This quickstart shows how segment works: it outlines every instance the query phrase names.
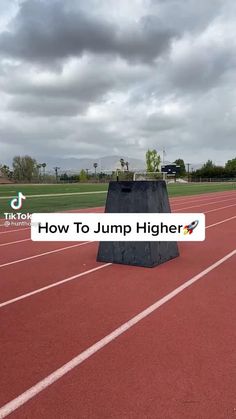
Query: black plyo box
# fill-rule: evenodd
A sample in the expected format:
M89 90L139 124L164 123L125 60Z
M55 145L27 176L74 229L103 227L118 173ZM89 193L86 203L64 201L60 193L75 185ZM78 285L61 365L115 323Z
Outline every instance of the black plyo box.
M171 213L166 185L165 181L159 180L157 181L126 181L110 182L106 201L105 212L110 213ZM153 267L179 256L178 246L176 242L162 242L158 241L144 242L100 242L97 257L97 261L147 267Z

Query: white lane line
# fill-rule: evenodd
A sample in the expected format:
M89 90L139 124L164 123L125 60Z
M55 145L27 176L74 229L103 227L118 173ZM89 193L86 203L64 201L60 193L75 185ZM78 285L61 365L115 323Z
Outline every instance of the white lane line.
M204 201L202 200L195 200L191 201L177 202L177 203L172 201L171 203L171 207L174 208L181 205L191 204L195 204L200 206L203 205L210 205L216 203L234 200L236 199L236 193L233 198L226 196L228 197L222 197L225 199L214 201L210 201L205 199ZM216 197L213 198L216 199Z
M102 269L111 265L113 264L111 263L107 263L94 268L93 268L89 270L75 275L64 279L64 280L59 281L46 286L28 293L19 296L7 301L0 303L0 308L1 308L19 301L45 291L50 289L61 285L74 280L92 273Z
M7 301L0 303L0 308L11 304L34 295L55 287L59 286L63 284L71 281L79 277L84 275L84 273L82 274L80 273L73 276L57 282L55 282L49 285L42 288L37 289L33 291L19 296ZM210 228L223 223L231 220L236 217L231 217L229 218L221 221L208 226L205 228ZM111 265L111 262L102 266L107 266ZM89 243L93 243L91 242L86 242L85 244ZM91 272L91 271L92 270L88 271Z
M7 245L12 245L28 241L32 241L31 240L29 237L28 239L26 239L10 242L5 243L1 244L0 243L0 247L9 246ZM221 221L219 223L213 224L211 226L205 227L208 228L212 226L220 224L225 222L225 220ZM226 221L236 218L236 216L230 218L229 217Z
M108 191L108 189L105 190L97 191L73 192L58 193L44 194L40 194L26 195L27 199L32 198L40 198L55 197L62 196L81 195L85 195L96 194L107 193ZM1 195L0 200L5 200L9 199L14 198L13 194L12 196L2 196ZM201 194L196 194L198 195L193 194L195 195L186 195L186 197L199 197L197 196L201 197ZM211 193L216 194L221 194L221 192L211 192ZM175 199L182 198L180 197L172 197L173 200L173 198ZM222 193L228 194L227 193L227 191L222 191ZM202 194L203 195L207 193L207 191ZM231 191L230 189L228 192L230 193Z
M0 231L0 235L3 234L9 234L13 232L16 232L30 229L30 227L26 227L28 228L18 228L18 229L1 232ZM178 211L175 212L181 212L181 210L189 209L196 207L201 207L201 204L200 205L190 206L182 208L178 208ZM95 207L97 208L90 207L91 211L89 212L94 212L94 211L99 213L101 209L104 209L104 207ZM229 201L227 200L221 200L223 201L218 201L206 203L202 204L203 205L208 205L215 203L224 202ZM73 210L63 211L63 213L66 212L83 212L83 209L78 209L80 210ZM215 211L230 207L230 206L234 206L235 204L231 205L227 206L229 207L224 206L226 207L217 208L211 211ZM235 198L234 198L228 200L233 200L236 199L236 196ZM4 226L4 224L1 225ZM87 207L86 210L88 209ZM173 209L175 209L174 207Z
M0 408L0 418L3 419L20 407L54 383L102 349L110 343L157 310L159 308L171 300L179 294L225 262L236 254L236 249L235 249L216 262L175 289L162 298L157 301L117 328L100 340L69 361L27 390Z
M0 247L4 247L10 245L16 244L24 242L31 240L29 237L28 239L24 239L16 241L4 243L0 244Z
M224 209L236 206L236 204L231 204L233 205L230 205L219 208L212 209L208 211L205 211L205 214L213 212Z
M217 208L207 211L201 211L205 214L212 212L218 211L228 208L236 206L236 204L232 204L230 205L229 205ZM179 209L176 211L171 211L174 213L181 213L183 209L182 207L181 209ZM187 208L183 208L186 209L187 209ZM187 207L189 208L191 207Z
M199 199L190 200L190 197L195 197L194 195L182 197L178 197L183 200L176 202L177 198L177 197L169 197L169 200L171 204L171 206L186 204L190 203L194 203L203 202L204 205L216 203L214 202L225 202L225 200L232 200L236 199L236 194L235 192L231 194L224 194L226 195L221 194L216 196L215 195L211 197L204 196L204 200L201 195L199 195ZM93 210L97 210L99 212L106 207L103 206L101 207L94 207L86 208L88 211L88 208L92 212ZM204 203L205 200L210 200L215 199L218 197L217 196L225 198L224 200L220 201L211 202L211 201ZM83 212L83 209L75 209L73 210L67 210L67 212Z
M233 201L236 200L236 195L235 198L221 200L219 201L215 201L208 203L210 202L204 203L200 203L196 205L180 208L177 208L179 212L181 210L194 208L199 207L215 204L217 204L223 202L225 203L229 201ZM176 209L175 207L174 209Z
M88 213L92 211L93 212L98 212L98 213L104 210L104 206L100 206L102 207L92 207L80 208L61 211L63 213L68 213L73 212L77 213L84 212L88 212ZM5 223L1 224L0 223L0 227L6 227ZM1 219L1 221L4 221L4 219ZM5 221L7 221L6 219Z
M5 224L5 223L1 224L0 223L0 227L7 227Z
M24 230L30 230L30 226L25 228L20 228L13 230L6 231L2 232L0 232L0 236L2 234L8 234L14 232L16 232ZM62 213L74 212L77 213L83 212L83 210L69 210L67 211L62 211ZM99 213L101 211L97 210L100 208L98 207L95 208L91 208L91 209L90 213L91 212ZM103 208L105 207L100 207ZM7 226L6 228L8 228ZM4 224L3 225L4 227Z
M236 218L236 216L234 216L223 220L210 225L206 226L206 229L219 225L228 221L230 221Z
M170 199L181 199L190 198L188 199L195 198L202 198L200 197L207 198L208 196L211 198L219 196L230 195L231 195L235 194L236 190L236 188L231 188L231 189L219 191L212 192L208 191L204 191L203 193L194 194L182 195L178 195L170 196Z
M205 211L205 214L221 210L235 206L236 206L236 204L231 204L233 205L230 205L214 209L207 211ZM11 242L0 244L0 247L3 247L4 246L16 244L24 241L28 241L31 240L30 237L29 239L19 240L20 241ZM63 251L66 248L62 248ZM180 212L178 211L172 211L175 212ZM0 265L0 269L2 266L3 265ZM40 253L39 257L41 255ZM42 255L44 255L43 253ZM37 254L36 256L38 256ZM24 258L23 260L25 260Z
M27 239L26 239L10 242L5 243L1 244L0 243L0 247L4 247L5 246L17 244L22 242L31 241L31 239L29 238ZM218 222L220 223L213 224L210 226L209 226L205 228L209 228L209 227L223 223L226 221L236 218L236 216L229 218L225 220ZM221 207L224 208L229 208L227 207ZM210 212L213 211L212 209Z
M196 199L191 199L187 197L189 196L181 197L182 199L177 201L177 199L175 200L172 198L174 197L170 198L169 199L172 205L178 205L186 203L204 202L207 200L211 200L219 198L223 198L228 199L226 198L236 197L236 193L234 192L233 194L221 195L215 196L217 195L211 196L213 197L206 196L202 198L198 197L200 198ZM191 196L191 198L192 198L195 196ZM186 199L183 199L184 198Z
M4 234L8 234L14 232L23 231L24 230L28 230L31 228L29 227L25 228L21 228L13 230L6 231L2 232L0 232L0 235Z
M224 197L230 197L228 198L235 196L236 192L236 191L230 190L229 191L215 192L207 193L205 192L201 194L188 195L180 196L169 196L169 200L174 202L179 201L179 203L187 201L191 202L191 201L195 202L203 201L201 200L214 199ZM72 195L85 194L95 194L104 193L108 191L92 191L90 192L80 192L72 193ZM92 208L99 209L104 207L98 206L100 207L96 207L76 208L72 209L64 210L64 212L73 211L80 211L84 209L86 210ZM29 195L28 197L54 196L63 195L71 195L71 193L65 193L67 194L62 193L62 194L51 195L47 194L39 195ZM0 226L4 226L4 224L0 224ZM4 199L5 197L0 198L0 199Z
M1 265L0 264L0 268L1 268L19 263L30 260L38 258L44 256L59 252L77 247L78 247L92 243L94 242L88 241L90 242L85 242L69 246L63 248L55 249L51 251L50 251L35 255L20 259L5 263Z

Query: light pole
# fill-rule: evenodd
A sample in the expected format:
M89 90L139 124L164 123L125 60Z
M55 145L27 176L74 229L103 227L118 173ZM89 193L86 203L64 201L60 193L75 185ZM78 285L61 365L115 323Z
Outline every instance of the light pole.
M93 166L95 170L95 178L96 176L96 172L98 165L98 163L94 163Z
M37 166L38 172L38 180L40 183L41 177L41 172L42 164L38 164Z
M162 161L164 163L162 163L164 167L165 153L166 155L166 153L165 149L163 149L163 157Z
M56 183L58 183L58 171L60 168L61 167L56 167L58 166L54 167L56 179Z
M46 163L42 163L42 165L41 165L43 168L43 175L45 181L45 173Z
M187 163L187 169L188 181L189 183L189 179L190 167L190 163Z

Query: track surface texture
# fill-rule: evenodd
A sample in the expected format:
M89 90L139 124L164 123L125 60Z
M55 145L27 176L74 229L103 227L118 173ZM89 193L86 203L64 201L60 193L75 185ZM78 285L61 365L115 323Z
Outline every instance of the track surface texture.
M173 212L204 212L206 216L206 241L197 243L179 243L180 257L152 269L96 263L97 243L42 243L30 242L30 228L0 226L0 389L0 417L44 419L64 418L120 419L236 419L236 311L235 307L236 289L235 273L236 267L236 191L228 191L174 198L170 199ZM90 212L102 212L103 208L90 208Z

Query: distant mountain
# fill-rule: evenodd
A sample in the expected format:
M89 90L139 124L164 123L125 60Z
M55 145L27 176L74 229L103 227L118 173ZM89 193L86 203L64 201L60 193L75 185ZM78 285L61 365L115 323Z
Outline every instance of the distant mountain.
M132 171L142 171L146 170L146 164L144 160L134 158L130 158L126 156L112 155L114 156L106 156L99 158L52 158L54 157L40 158L47 163L46 171L52 171L55 166L60 167L60 173L64 172L74 172L78 173L82 169L86 170L87 168L90 172L94 172L93 164L96 162L98 165L97 172L105 171L113 171L121 167L120 162L120 158L124 158L124 160L129 162L129 169ZM203 165L201 164L191 164L189 171L198 169ZM165 160L165 164L169 164L173 162ZM187 171L187 164L186 169Z
M120 162L120 158L124 158L124 160L129 162L129 169L133 171L142 171L146 170L146 165L145 161L140 159L132 158L125 156L114 155L112 156L105 156L100 158L96 157L92 158L66 158L43 156L39 157L33 156L39 162L46 162L47 165L46 170L48 172L54 172L53 168L57 166L60 167L59 173L68 172L77 173L82 169L86 170L87 168L90 172L94 172L93 164L96 162L98 165L97 172L106 171L112 171L121 168ZM190 164L190 171L198 169L202 167L203 163L197 164ZM165 160L165 164L169 164L173 162ZM11 162L3 162L8 164L11 168ZM186 171L187 169L187 163L186 165Z
M124 158L124 160L129 162L129 170L145 170L145 162L139 159L138 159L114 155L116 156L106 156L99 158L47 158L43 160L48 164L46 170L48 171L53 169L53 167L58 166L60 167L60 172L65 171L75 171L77 172L83 169L85 170L87 169L92 172L94 171L93 164L96 162L98 165L97 172L106 171L110 171L118 169L116 168L121 168L120 162L120 158Z

